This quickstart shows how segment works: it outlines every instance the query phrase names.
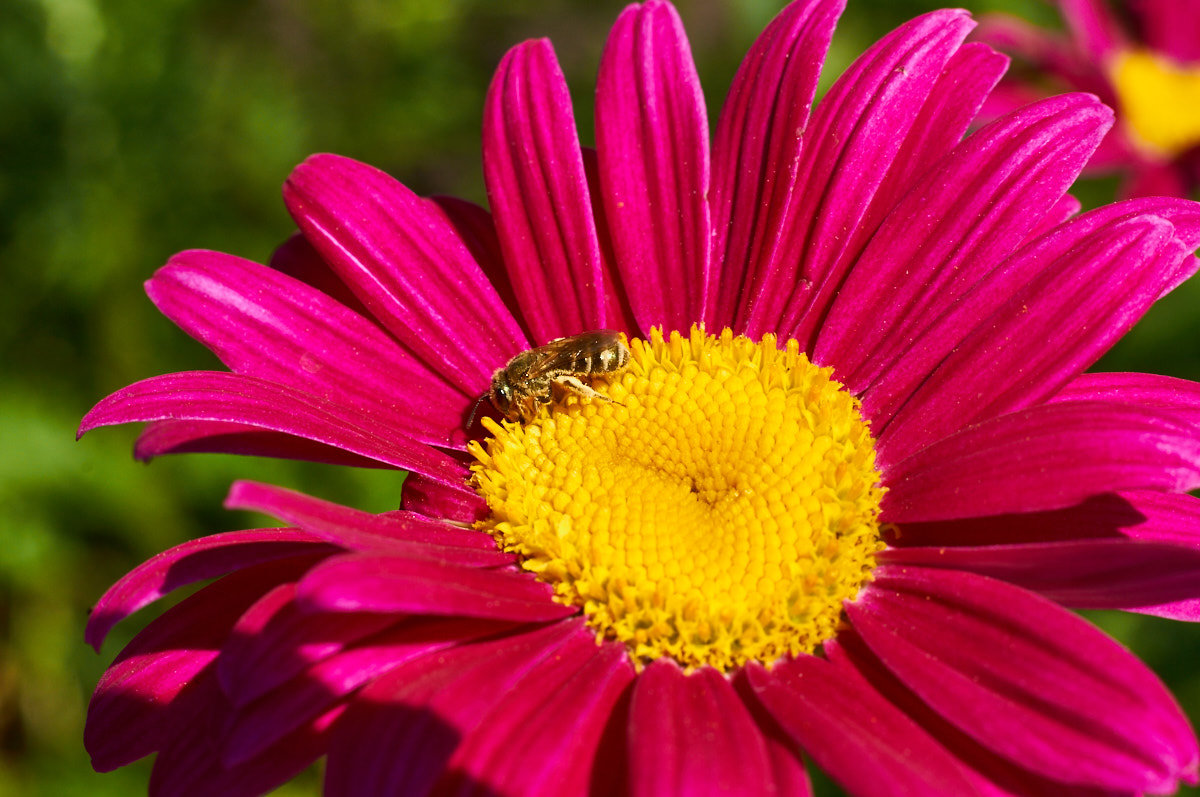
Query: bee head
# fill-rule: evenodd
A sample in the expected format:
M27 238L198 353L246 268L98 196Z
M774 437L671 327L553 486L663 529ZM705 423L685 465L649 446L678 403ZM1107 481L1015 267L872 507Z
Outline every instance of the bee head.
M512 407L515 396L515 389L508 379L505 371L500 368L493 376L489 395L493 404L498 411L507 418L512 418Z

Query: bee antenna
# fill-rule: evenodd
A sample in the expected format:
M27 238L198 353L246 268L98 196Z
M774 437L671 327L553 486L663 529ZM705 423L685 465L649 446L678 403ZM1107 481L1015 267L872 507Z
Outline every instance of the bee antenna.
M473 405L464 428L465 430L469 430L473 424L479 408L485 399L487 399L489 394L485 393L476 400Z

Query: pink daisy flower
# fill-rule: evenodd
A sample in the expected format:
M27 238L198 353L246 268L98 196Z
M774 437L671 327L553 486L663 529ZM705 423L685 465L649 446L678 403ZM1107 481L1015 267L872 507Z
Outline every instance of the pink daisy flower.
M80 428L148 421L136 454L226 450L406 470L401 510L374 515L259 483L237 483L226 504L267 513L290 525L215 535L173 548L132 571L98 602L86 634L97 647L116 622L184 584L217 579L152 622L115 659L91 700L85 742L101 771L156 753L150 790L162 794L256 794L273 788L324 755L326 794L808 794L807 760L855 794L1163 794L1197 778L1197 738L1161 682L1126 650L1064 607L1118 608L1187 620L1200 618L1200 466L1200 386L1147 374L1084 373L1154 302L1196 271L1200 205L1176 198L1130 200L1083 214L1065 192L1106 134L1113 115L1091 95L1062 95L1019 109L964 137L1007 63L985 44L963 43L973 24L963 11L936 11L902 26L868 49L812 109L816 82L842 1L796 0L759 37L736 76L712 138L685 34L673 6L657 0L629 7L616 21L598 71L595 151L580 145L564 80L547 40L522 43L504 57L486 102L483 151L491 213L458 199L423 199L375 168L331 155L312 156L289 177L283 196L301 231L265 266L211 251L178 254L146 284L157 307L221 358L231 371L169 374L134 384L100 402ZM512 421L487 417L470 440L463 423L497 371L521 352L581 333L549 373L542 354L525 355L505 373L536 398Z
M1071 90L1092 92L1117 111L1117 122L1095 154L1086 171L1097 175L1116 173L1124 177L1120 193L1129 197L1160 195L1193 196L1200 183L1200 5L1191 0L1135 0L1111 3L1106 0L1056 0L1068 30L1065 34L1047 31L1005 14L990 15L981 24L977 38L1017 57L1016 69L992 96L984 109L984 117L999 116L1048 93Z

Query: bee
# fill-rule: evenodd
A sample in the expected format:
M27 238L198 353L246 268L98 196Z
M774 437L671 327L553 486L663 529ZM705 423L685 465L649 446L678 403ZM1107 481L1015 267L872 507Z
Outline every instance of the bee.
M470 427L480 403L486 397L507 420L532 420L540 406L551 401L556 394L573 393L587 399L612 400L589 387L583 380L592 376L620 371L629 363L630 353L615 330L599 330L554 340L542 346L522 352L511 359L493 374L490 391L478 400L467 423Z

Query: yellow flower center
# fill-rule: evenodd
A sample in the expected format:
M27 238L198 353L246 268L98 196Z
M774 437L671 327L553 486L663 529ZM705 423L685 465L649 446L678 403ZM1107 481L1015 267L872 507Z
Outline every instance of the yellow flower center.
M475 484L492 512L481 524L505 550L519 554L523 566L554 587L559 601L580 607L599 636L620 640L639 664L666 656L687 667L709 665L725 671L754 659L768 665L781 656L814 651L837 631L843 606L871 576L881 543L878 521L881 494L873 441L857 400L831 377L831 369L813 366L792 339L780 350L773 335L756 342L726 330L717 338L694 326L689 335L651 333L649 341L631 339L628 368L590 380L593 388L613 401L570 395L526 423L486 423L493 437L471 446Z
M1119 98L1123 119L1136 141L1151 154L1171 158L1200 143L1200 66L1182 66L1146 51L1129 51L1118 56L1112 63L1111 76Z

